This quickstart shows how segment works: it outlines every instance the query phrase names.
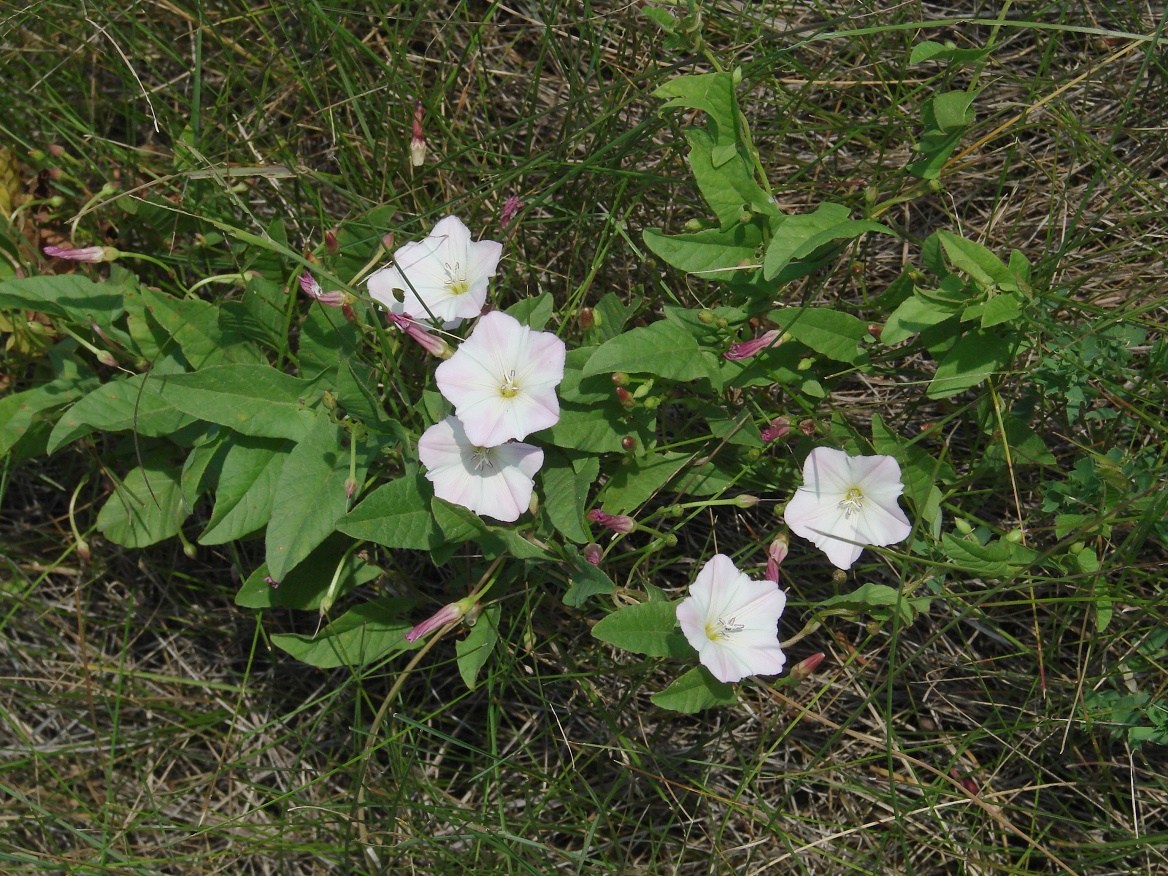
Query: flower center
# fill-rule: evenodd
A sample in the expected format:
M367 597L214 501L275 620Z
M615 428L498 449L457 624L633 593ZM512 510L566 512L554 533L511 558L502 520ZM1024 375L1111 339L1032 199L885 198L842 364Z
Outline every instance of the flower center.
M857 487L852 487L847 492L844 498L838 503L838 507L844 510L846 519L850 519L853 515L858 513L862 510L864 499L862 491Z
M728 638L733 634L743 631L745 629L744 625L736 622L736 617L731 617L725 620L721 618L707 623L705 631L708 638L712 641L717 642Z
M514 398L519 392L519 387L516 381L516 373L513 368L504 378L499 387L500 394L504 398Z
M472 449L471 460L474 464L475 471L482 471L484 467L488 469L493 469L494 467L490 457L490 448L480 447L475 447Z
M459 295L464 294L469 291L469 283L463 273L460 263L455 262L453 263L444 263L443 268L446 275L446 284L449 290L452 295Z

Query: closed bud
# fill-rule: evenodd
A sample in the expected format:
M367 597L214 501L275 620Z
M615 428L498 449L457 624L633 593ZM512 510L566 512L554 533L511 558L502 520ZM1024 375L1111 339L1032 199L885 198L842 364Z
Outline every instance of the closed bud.
M789 546L789 535L782 531L773 539L767 551L768 557L765 575L766 579L777 583L779 579L779 566L788 554Z
M833 571L832 578L833 582L837 584L842 584L846 582L847 578L847 573L843 570L837 569Z
M616 393L618 400L623 407L630 410L636 406L636 402L631 394L622 386L618 386L616 389Z
M189 542L184 542L183 547L183 551L186 557L190 559L195 559L197 556L197 549L195 545Z
M616 386L623 387L627 386L629 381L628 375L623 372L617 371L612 373L611 378L612 381Z
M591 308L585 307L580 310L579 315L579 325L582 330L587 331L593 327L594 323L594 314Z
M790 677L793 683L797 684L801 683L811 676L811 675L825 658L825 652L819 652L806 658L793 666L790 671Z
M699 321L706 325L711 325L715 322L716 315L712 310L704 309L698 313L698 317Z
M622 438L621 443L622 448L626 451L633 451L636 447L636 439L632 436L626 436Z
M759 503L760 499L755 496L747 494L742 494L734 498L734 505L742 509L747 509L753 507Z
M637 525L634 519L626 515L614 515L608 514L598 509L591 509L585 516L590 521L604 526L620 534L627 534L633 532Z
M595 566L599 566L602 558L602 549L597 543L589 543L583 548L582 555L586 561Z
M351 500L358 490L359 484L357 480L353 478L347 478L344 483L345 494L347 499Z
M422 123L424 119L424 105L419 98L416 102L412 128L412 135L409 146L410 163L414 167L419 167L424 164L426 156L426 140Z
M334 230L329 230L325 232L324 238L326 250L330 255L337 255L340 251L340 247L337 236Z
M964 535L972 534L973 530L973 527L968 521L963 518L957 517L959 518L954 518L954 525L958 532Z

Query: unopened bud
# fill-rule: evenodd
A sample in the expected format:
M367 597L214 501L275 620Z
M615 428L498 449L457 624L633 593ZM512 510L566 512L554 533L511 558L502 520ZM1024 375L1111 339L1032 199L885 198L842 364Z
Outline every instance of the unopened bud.
M602 558L602 549L597 543L589 543L583 548L582 555L586 561L595 566L599 566Z
M117 367L117 362L114 356L107 351L102 351L97 354L97 360L104 365L111 367Z
M633 532L637 525L634 519L626 515L610 515L598 509L593 509L586 513L586 518L590 521L607 527L620 534L627 534Z
M784 417L779 417L772 420L769 427L761 431L760 436L764 442L769 443L782 438L789 434L791 430L789 421Z
M436 630L453 623L465 617L477 603L477 599L469 598L444 606L429 618L416 626L404 635L405 642L412 644L421 638Z
M847 573L843 570L837 569L832 572L832 579L834 583L839 584L845 583L847 579Z
M585 307L580 310L579 315L579 325L582 330L587 331L593 327L594 323L594 314L592 309Z
M381 243L383 249L387 252L393 251L394 245L394 232L389 232L383 236Z
M881 336L883 329L883 325L872 323L867 325L866 329L869 335L870 335L878 340Z
M616 386L623 387L627 386L629 381L628 375L623 372L617 371L612 373L611 378L612 381Z
M785 532L777 534L767 550L768 557L765 574L766 579L776 583L779 581L779 566L788 554L789 548L789 535Z
M742 509L747 509L753 507L759 503L760 499L755 496L747 494L742 494L734 498L734 505Z
M351 500L358 490L359 484L357 480L353 478L347 478L344 483L344 487L346 498Z
M324 239L326 250L330 255L337 255L340 251L340 245L335 230L327 230L324 235Z
M500 216L500 227L506 229L514 219L525 204L518 196L511 195L506 200Z
M716 316L712 310L704 309L698 313L698 317L699 321L706 325L711 325L714 323Z
M74 248L54 246L44 246L43 252L50 257L66 260L90 263L113 262L123 254L114 247L102 246L93 246L81 248Z
M790 671L790 677L793 683L798 684L806 680L824 660L826 656L824 652L819 652L806 658L793 666Z
M424 104L419 98L415 105L412 134L409 146L410 161L412 166L419 167L425 163L426 153L426 140L422 123L424 119Z
M190 559L195 559L197 556L197 549L195 545L189 542L184 541L183 547L183 551L186 557Z
M453 355L453 348L443 339L430 331L422 324L413 319L409 314L397 314L390 311L387 316L399 329L407 334L432 355L439 358L446 359Z
M626 451L633 451L636 447L636 439L632 436L626 436L622 438L621 443L622 448Z
M963 518L958 517L954 519L954 525L958 532L964 535L968 535L973 532L973 527L968 521Z
M637 405L631 393L621 385L616 388L616 393L618 400L623 407L627 409L632 409Z

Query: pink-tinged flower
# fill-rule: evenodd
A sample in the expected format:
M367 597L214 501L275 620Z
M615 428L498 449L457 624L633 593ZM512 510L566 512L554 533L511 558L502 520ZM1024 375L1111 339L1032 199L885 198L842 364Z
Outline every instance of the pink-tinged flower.
M765 574L766 579L775 583L779 582L779 566L788 554L789 546L789 536L785 533L778 534L767 549L768 557Z
M542 465L544 457L543 450L530 445L515 442L489 447L470 441L459 420L451 415L428 429L418 441L419 459L427 467L426 477L432 482L436 497L469 509L477 514L512 523L528 509L534 489L533 477Z
M477 602L474 598L469 597L457 602L446 605L429 618L412 628L404 637L405 641L412 644L421 638L447 625L462 619Z
M446 341L430 332L425 326L417 322L408 314L398 314L390 312L387 317L402 331L406 333L423 347L429 353L439 358L446 359L450 357L454 351Z
M410 161L413 167L419 167L424 164L426 155L426 140L422 124L424 117L424 104L419 98L415 105L415 111L413 121L412 137L409 146Z
M677 604L676 615L686 639L698 652L700 662L720 681L731 683L750 675L775 675L782 671L786 658L779 645L777 625L786 603L786 595L772 582L754 581L739 570L728 556L719 553L705 564L690 587L689 596Z
M811 541L840 569L849 570L866 545L886 546L906 539L913 528L896 500L903 491L900 466L892 456L880 455L852 457L837 449L818 447L811 451L803 467L803 483L787 506L784 517L793 532Z
M808 678L825 658L825 652L818 652L793 665L790 671L790 678L796 683L800 683Z
M586 561L595 566L599 566L602 558L602 550L599 544L593 543L589 543L582 549L582 555Z
M300 287L305 294L319 303L323 306L332 307L340 307L351 302L351 296L341 290L335 290L325 293L319 282L310 273L303 273L299 279Z
M525 204L519 197L512 195L505 200L499 222L501 228L507 228L508 226Z
M395 251L393 263L370 276L367 282L370 295L393 313L413 313L420 318L434 318L452 327L467 319L479 316L485 303L490 278L494 276L502 251L502 244L494 241L471 241L469 229L456 217L448 216L439 221L426 239L406 244ZM393 290L401 290L402 302L394 299Z
M770 330L753 340L734 344L723 354L726 359L735 361L747 359L752 357L762 350L776 345L781 342L781 332L777 330Z
M761 431L760 436L764 442L769 443L782 438L789 434L791 430L789 421L784 417L779 417L772 420L769 427Z
M485 447L493 447L511 439L522 439L531 433L554 425L560 417L556 386L563 380L566 345L552 333L534 331L506 313L495 311L483 316L468 339L462 343L452 357L437 367L435 377L440 391L453 405L470 441Z
M112 262L118 258L122 253L114 247L100 246L93 246L81 248L74 248L54 246L43 246L44 253L50 257L74 261L90 263Z
M586 517L589 521L605 526L620 534L627 534L633 532L637 525L634 519L625 515L613 515L605 513L598 509L593 509L587 512Z

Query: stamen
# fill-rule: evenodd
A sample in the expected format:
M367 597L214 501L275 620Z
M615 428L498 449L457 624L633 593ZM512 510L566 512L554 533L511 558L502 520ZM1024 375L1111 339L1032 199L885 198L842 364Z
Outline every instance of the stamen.
M862 491L857 487L852 487L847 492L844 498L838 503L838 507L844 510L845 514L845 519L849 519L854 514L859 513L862 509L864 499Z
M721 618L706 624L706 633L709 639L713 641L719 641L728 637L745 629L744 625L736 622L736 617L731 617L725 621Z
M485 467L493 470L494 466L490 458L490 448L479 447L475 447L472 452L472 460L475 464L475 471L481 471Z
M499 388L502 397L507 398L513 398L519 393L519 387L515 380L516 376L516 372L513 368L505 377Z
M460 295L469 291L469 284L465 276L461 266L458 262L450 263L448 262L443 264L443 269L446 275L446 283L452 295Z

